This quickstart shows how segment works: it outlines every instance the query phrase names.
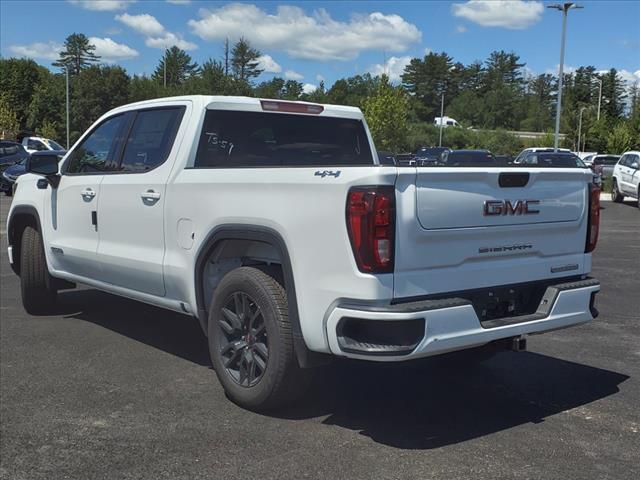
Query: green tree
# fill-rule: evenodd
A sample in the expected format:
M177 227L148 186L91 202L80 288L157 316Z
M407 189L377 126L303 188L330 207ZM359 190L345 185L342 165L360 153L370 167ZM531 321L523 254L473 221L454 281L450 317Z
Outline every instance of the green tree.
M95 46L90 43L88 38L83 34L73 33L66 38L64 45L64 50L60 52L58 60L52 64L64 70L68 70L71 75L78 75L82 70L99 61L100 57L94 54Z
M58 138L58 127L56 123L47 119L45 119L37 130L38 134L45 138L54 139Z
M620 118L623 114L625 110L625 100L627 97L625 82L615 68L613 68L601 76L603 84L602 89L602 112L607 115L614 118Z
M36 87L44 77L52 76L46 68L40 66L32 60L11 58L5 59L0 59L0 92L7 103L15 113L21 128L25 128L27 123L28 110Z
M254 90L256 97L262 98L277 99L283 98L282 96L285 84L285 80L279 77L275 77L270 80L262 82L256 86L255 90Z
M129 90L130 80L124 69L118 66L93 66L84 70L75 78L71 85L71 130L72 142L96 120L106 112L118 106L128 103L130 96Z
M414 58L406 67L401 77L404 87L417 100L413 103L418 119L432 122L435 116L439 116L442 94L446 92L445 97L445 109L453 99L458 88L453 82L451 71L454 64L452 58L445 53L435 53L431 52L422 59Z
M55 133L52 134L49 127L49 138L59 140L65 137L66 129L65 108L65 79L63 75L59 74L55 75L48 72L42 78L40 82L35 86L32 98L28 108L26 123L33 130L40 131L45 123L55 128Z
M607 140L607 152L614 154L621 154L633 147L634 139L633 133L629 125L625 122L619 122L608 135Z
M159 63L154 72L153 77L160 85L165 85L165 77L167 87L176 87L183 84L189 78L199 73L199 67L185 51L175 46L165 50L164 56L160 59Z
M252 79L259 76L264 71L258 67L260 66L258 60L261 55L260 51L252 47L248 41L243 37L240 38L233 47L231 53L231 67L235 78L241 82L251 83Z
M366 120L377 148L381 150L386 150L397 152L407 147L408 117L408 101L404 90L400 87L395 87L390 84L387 77L383 75L375 93L364 101L363 109Z
M0 139L6 139L10 138L13 139L17 135L20 125L15 111L11 108L9 103L7 100L5 95L0 95Z

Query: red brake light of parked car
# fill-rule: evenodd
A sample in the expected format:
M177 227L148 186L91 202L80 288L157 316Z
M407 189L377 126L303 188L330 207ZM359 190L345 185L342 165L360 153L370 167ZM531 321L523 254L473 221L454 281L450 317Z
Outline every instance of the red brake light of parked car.
M278 101L260 100L261 106L264 111L273 111L297 113L318 114L322 113L325 108L321 105Z
M587 228L587 235L585 253L592 252L596 247L599 235L600 213L600 188L594 184L589 184L589 216Z
M395 188L391 186L372 186L368 187L353 187L348 194L346 209L347 228L352 248L358 269L364 273L392 273L394 268L395 212Z

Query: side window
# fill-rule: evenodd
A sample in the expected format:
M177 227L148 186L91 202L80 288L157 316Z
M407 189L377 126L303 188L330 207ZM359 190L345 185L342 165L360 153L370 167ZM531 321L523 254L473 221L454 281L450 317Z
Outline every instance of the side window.
M627 160L627 166L631 167L631 166L634 162L638 162L640 160L640 156L636 155L628 155Z
M628 155L624 154L620 159L619 162L618 162L620 166L626 166L626 162L627 162Z
M44 144L37 140L32 139L28 140L28 147L29 149L33 149L39 151L45 150L46 148Z
M73 150L68 159L65 173L92 173L110 170L116 147L118 142L115 141L120 131L125 125L125 115L120 115L110 118L103 122L91 133L84 139L82 143Z
M120 171L129 172L144 172L152 169L165 162L171 150L184 111L184 107L173 107L140 111L136 115L134 122L126 143L121 164Z

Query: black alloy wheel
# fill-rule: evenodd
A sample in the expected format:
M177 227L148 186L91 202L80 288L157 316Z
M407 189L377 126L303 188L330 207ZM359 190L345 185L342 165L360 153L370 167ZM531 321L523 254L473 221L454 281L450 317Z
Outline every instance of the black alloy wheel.
M219 346L225 369L231 378L239 385L243 387L252 387L260 381L266 371L269 358L269 346L265 322L261 309L254 300L246 292L234 292L225 302L219 317L218 325L221 331Z

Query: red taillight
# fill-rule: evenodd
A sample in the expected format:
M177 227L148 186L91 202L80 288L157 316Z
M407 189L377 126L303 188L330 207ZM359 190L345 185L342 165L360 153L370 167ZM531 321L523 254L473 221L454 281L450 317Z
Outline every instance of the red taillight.
M371 187L356 187L351 189L348 194L346 211L347 227L357 266L360 271L366 273L388 273L393 271L394 261L395 213L395 188L391 186L373 186Z
M587 228L587 235L585 253L591 252L595 249L597 242L599 233L600 213L600 188L593 184L589 184L589 216Z

